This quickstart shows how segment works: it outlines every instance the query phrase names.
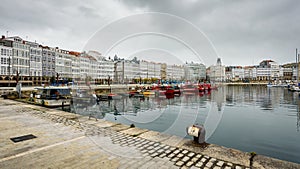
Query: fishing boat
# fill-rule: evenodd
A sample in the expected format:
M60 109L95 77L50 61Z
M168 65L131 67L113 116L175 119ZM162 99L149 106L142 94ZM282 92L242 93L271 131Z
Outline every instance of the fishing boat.
M188 95L192 95L199 92L199 90L196 86L192 84L188 84L188 85L183 86L182 92L183 90L183 94Z
M122 97L123 96L113 93L111 93L107 95L109 100L120 100Z
M294 92L300 92L300 90L299 86L298 86L293 85L289 87L288 90Z
M68 106L70 105L71 97L71 89L68 87L50 86L46 86L48 87L38 87L34 89L37 89L37 93L35 94L34 99L37 104L40 104L49 107L53 107Z
M155 95L155 92L150 90L147 90L142 93L146 96Z
M177 86L175 86L173 87L174 91L174 95L176 96L180 96L181 95L181 91L179 87Z

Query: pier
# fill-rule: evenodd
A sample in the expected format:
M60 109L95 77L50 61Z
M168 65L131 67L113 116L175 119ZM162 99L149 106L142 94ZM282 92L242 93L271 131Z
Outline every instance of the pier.
M152 131L132 127L107 121L51 109L10 100L6 100L0 99L0 142L0 168L4 169L9 168L121 168L206 168L221 169L276 168L282 168L293 169L300 168L300 164L293 163L272 158L260 155L253 156L249 153L212 144L204 148L195 143L191 140ZM11 138L24 138L17 142L13 142ZM35 137L21 137L21 136L33 135ZM250 159L252 160L250 167Z

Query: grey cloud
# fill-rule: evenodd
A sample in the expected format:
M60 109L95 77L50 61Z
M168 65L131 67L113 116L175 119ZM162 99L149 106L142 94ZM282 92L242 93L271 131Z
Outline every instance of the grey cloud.
M166 0L155 0L151 1L141 0L123 0L101 1L93 0L85 2L78 0L43 0L39 1L29 0L20 1L14 0L2 0L0 8L0 31L3 35L7 30L13 35L27 36L41 43L47 44L73 50L81 50L92 35L107 23L125 16L142 12L159 12L172 14L183 18L195 24L212 42L215 46L220 56L225 64L236 64L246 65L259 63L263 59L272 59L282 63L290 62L294 61L295 49L300 43L300 39L297 37L300 32L300 20L299 13L300 1L286 0L265 0L241 1L229 0L225 1L221 0L180 0L176 1ZM185 27L179 26L167 20L164 24L156 25L157 29L163 32L168 31L172 34L173 33L181 32L192 36ZM142 25L146 28L148 24L156 24L155 20L148 19L134 22L131 26ZM121 27L120 29L132 29L129 27ZM115 32L108 32L109 35ZM196 42L196 39L191 39Z

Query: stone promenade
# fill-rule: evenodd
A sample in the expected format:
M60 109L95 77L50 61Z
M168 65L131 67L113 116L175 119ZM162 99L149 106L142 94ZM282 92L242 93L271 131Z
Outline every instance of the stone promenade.
M239 151L211 144L204 149L192 141L169 135L143 129L134 128L124 125L96 119L60 111L27 104L9 100L0 99L0 169L23 168L119 168L166 168L184 168L243 169L250 168L249 163L250 154ZM300 168L300 165L263 156L258 155L254 157L253 168ZM28 135L29 133L37 137L35 138L14 143L10 138Z

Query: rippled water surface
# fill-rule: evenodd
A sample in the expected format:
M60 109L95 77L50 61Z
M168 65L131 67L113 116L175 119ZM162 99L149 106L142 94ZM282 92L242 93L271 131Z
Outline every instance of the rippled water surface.
M88 115L92 113L95 117L125 124L134 124L138 127L189 138L186 134L185 130L187 126L197 123L204 125L207 131L206 137L208 142L249 152L253 151L257 153L281 159L300 163L300 144L299 119L300 99L298 93L293 93L283 88L276 88L258 87L252 86L248 87L238 86L225 86L211 92L191 94L183 94L179 97L175 97L171 100L164 97L146 97L145 99L124 97L118 100L106 101L100 102L100 105L89 106L86 111L75 104L75 109L77 113Z

